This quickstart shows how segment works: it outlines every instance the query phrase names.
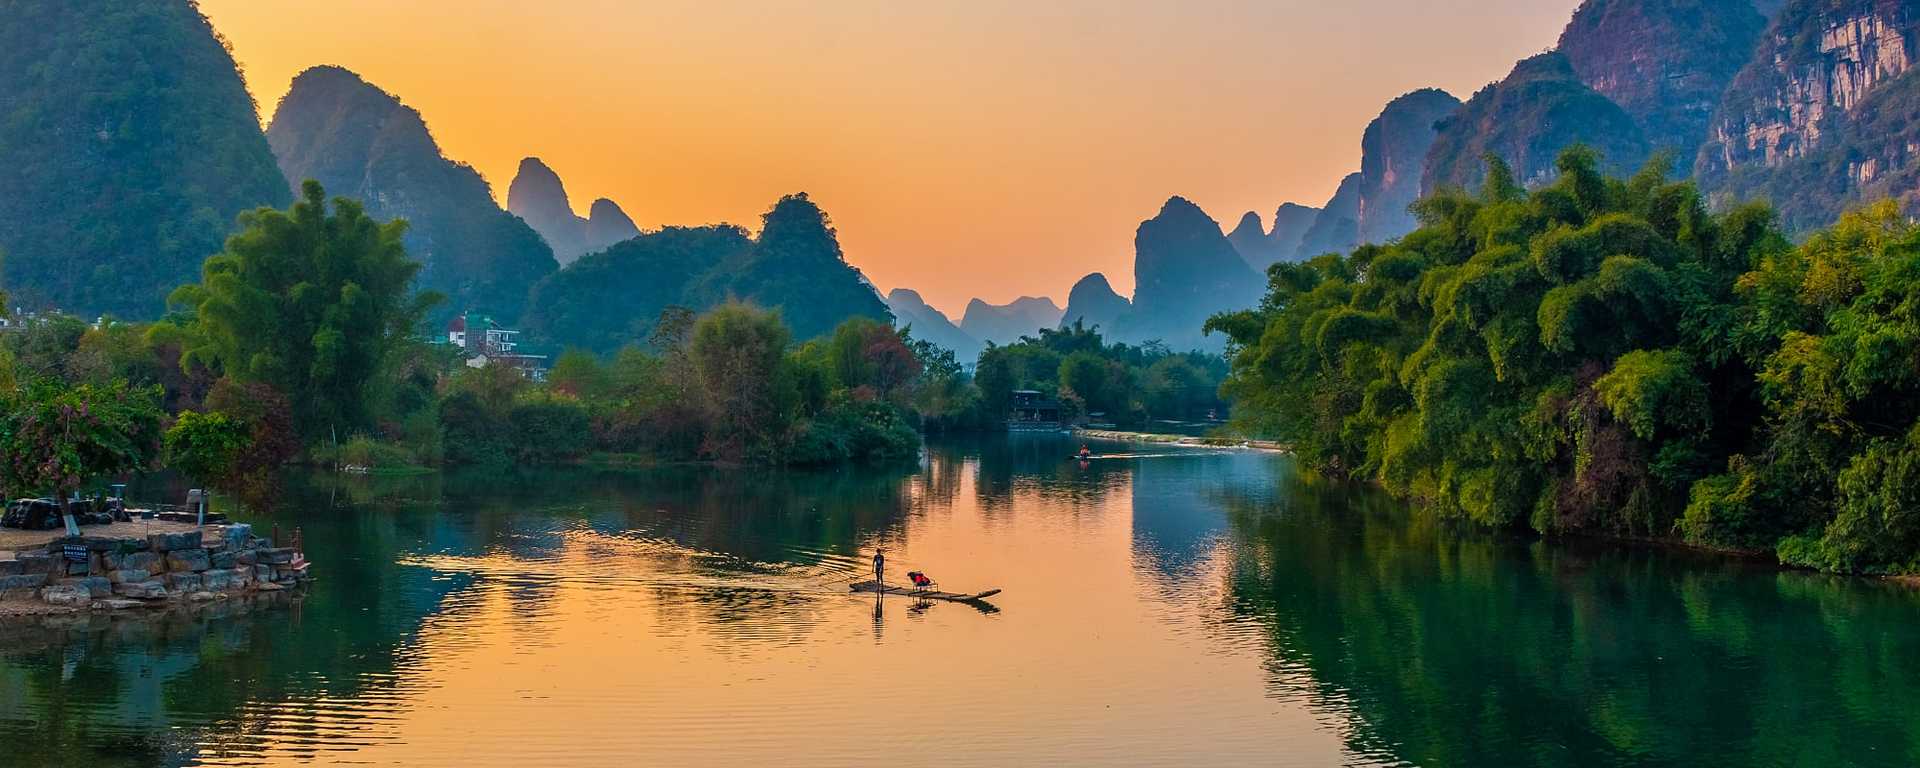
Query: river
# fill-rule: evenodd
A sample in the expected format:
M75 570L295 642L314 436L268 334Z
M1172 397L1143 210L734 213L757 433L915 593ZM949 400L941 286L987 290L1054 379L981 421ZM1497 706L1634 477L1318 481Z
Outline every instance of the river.
M251 522L300 529L320 579L301 602L220 617L181 615L74 628L0 627L0 766L369 765L383 766L880 765L1683 766L1687 765L1920 765L1920 594L1889 584L1776 569L1694 553L1495 535L1423 519L1374 491L1313 480L1275 454L1100 444L1094 461L1067 461L1076 444L1053 435L933 443L919 467L811 473L705 468L467 472L399 479L294 476L282 507ZM1005 590L986 607L849 594L844 585L867 574L874 549L885 548L891 573L925 569L949 591Z

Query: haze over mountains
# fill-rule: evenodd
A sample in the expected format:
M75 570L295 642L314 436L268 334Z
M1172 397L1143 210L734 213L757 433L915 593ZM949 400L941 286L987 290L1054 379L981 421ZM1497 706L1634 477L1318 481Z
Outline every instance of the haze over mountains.
M275 112L267 134L286 180L318 179L330 195L358 198L376 219L406 218L411 224L405 240L410 255L424 264L419 279L421 287L448 295L447 313L478 309L515 322L524 306L527 287L559 267L549 247L525 221L498 208L488 184L474 169L444 156L420 114L391 95L341 67L322 66L301 73Z
M1553 50L1528 58L1465 100L1432 88L1414 88L1387 103L1357 141L1358 160L1330 200L1232 216L1233 228L1179 196L1138 214L1133 297L1119 296L1104 275L1090 274L1071 287L1064 311L1051 298L1031 297L1000 307L977 301L957 323L905 289L882 298L845 259L825 213L803 195L776 203L759 235L728 225L642 232L616 203L601 198L579 216L559 175L535 157L524 161L501 206L486 178L441 150L423 117L402 100L342 67L316 67L298 76L264 133L234 63L192 3L23 0L11 4L0 48L0 156L0 234L5 286L17 304L137 318L157 317L170 288L193 278L244 209L285 205L299 180L318 178L332 194L359 199L375 217L409 219L408 250L425 265L419 286L447 294L444 312L475 310L527 325L556 342L596 346L631 340L667 305L704 307L731 297L778 305L803 333L818 332L849 315L888 316L962 352L1077 320L1121 341L1218 348L1198 331L1206 316L1256 302L1268 266L1400 237L1416 224L1408 206L1421 194L1447 185L1475 189L1485 179L1484 155L1498 154L1522 185L1551 180L1557 153L1576 142L1596 148L1609 168L1626 174L1658 154L1722 205L1768 198L1794 231L1826 224L1846 208L1883 195L1920 206L1919 123L1920 0L1588 0L1573 14Z
M561 178L539 158L530 157L523 160L509 188L507 210L523 219L538 232L553 250L555 257L563 267L587 253L600 251L614 244L638 235L639 231L630 217L613 201L602 197L593 201L589 217L583 218L575 214Z

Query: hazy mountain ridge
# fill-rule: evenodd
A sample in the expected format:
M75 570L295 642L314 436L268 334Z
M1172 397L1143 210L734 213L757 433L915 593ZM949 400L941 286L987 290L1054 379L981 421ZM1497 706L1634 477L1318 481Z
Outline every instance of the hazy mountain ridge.
M982 342L961 330L949 317L927 303L917 291L905 288L895 288L886 295L885 300L894 317L896 326L909 329L914 338L924 340L955 353L956 359L965 364L970 364L977 359L983 347Z
M959 328L963 332L980 341L1004 345L1016 341L1024 336L1035 336L1040 328L1055 328L1059 323L1064 311L1048 297L1022 296L1009 303L1000 305L991 304L977 298L972 300L965 309Z
M541 235L553 250L556 260L563 266L587 253L602 250L611 245L640 234L632 219L614 202L604 197L593 201L589 217L583 218L575 214L561 178L538 157L523 158L509 187L507 210L522 218Z
M18 0L4 4L7 17L0 29L0 181L0 279L15 304L137 319L158 317L172 288L198 279L203 259L221 250L240 212L263 205L283 206L292 199L260 128L256 109L222 41L193 4L182 0L130 3L101 0Z
M1201 329L1206 319L1218 312L1248 308L1257 305L1266 283L1244 260L1211 217L1185 198L1170 197L1156 216L1143 222L1135 232L1135 290L1130 311L1117 323L1112 336L1133 343L1159 340L1174 349L1217 349L1222 342L1218 337L1208 338Z
M1110 333L1116 328L1132 309L1131 301L1115 292L1104 274L1096 272L1088 275L1075 283L1069 294L1067 306L1060 323L1064 327L1076 324Z
M318 179L330 194L358 199L378 219L406 218L411 225L405 241L411 256L424 264L417 286L445 293L450 298L442 313L477 310L513 323L523 309L529 287L559 267L549 247L525 221L497 207L488 183L473 168L445 157L418 112L352 72L338 67L315 67L300 74L276 111L267 135L285 177L295 184L305 179Z

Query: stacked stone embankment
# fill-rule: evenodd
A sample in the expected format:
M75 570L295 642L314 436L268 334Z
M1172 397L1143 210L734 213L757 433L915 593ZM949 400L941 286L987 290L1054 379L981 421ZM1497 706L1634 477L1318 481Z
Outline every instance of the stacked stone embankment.
M156 533L142 537L88 536L57 538L37 548L0 555L0 602L38 602L54 608L104 610L159 606L182 601L209 601L240 594L289 590L308 579L305 561L293 547L280 547L254 534L250 525L236 524L176 532Z

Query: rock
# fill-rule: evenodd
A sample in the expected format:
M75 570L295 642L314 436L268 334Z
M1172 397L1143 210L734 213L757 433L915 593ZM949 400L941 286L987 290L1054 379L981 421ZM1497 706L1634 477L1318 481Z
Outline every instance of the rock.
M68 607L89 607L92 602L92 597L88 590L78 587L63 584L43 588L40 593L42 600L52 605Z
M250 567L258 563L258 554L256 550L249 549L240 551L235 554L235 566L246 566Z
M269 565L261 564L253 567L254 575L254 579L259 582L269 582L273 580L274 574L273 568Z
M23 574L50 574L57 564L64 573L64 565L53 557L43 552L21 552L16 555L17 560L21 565Z
M95 576L67 579L60 582L59 586L68 586L81 589L87 592L90 598L103 598L111 595L113 583L107 577Z
M244 523L237 523L227 526L222 533L221 539L225 542L226 547L231 550L241 550L247 548L252 537L252 526Z
M111 584L144 582L152 578L152 573L146 570L125 568L109 572L107 578Z
M167 588L159 581L153 580L143 582L114 584L113 591L115 595L129 598L149 600L154 599L162 599L168 596Z
M295 555L295 550L289 547L262 550L259 554L259 562L265 564L280 565L292 563Z
M1421 176L1427 155L1437 137L1435 124L1460 107L1461 101L1444 91L1430 88L1411 92L1392 100L1366 129L1362 142L1361 178L1356 209L1357 243L1386 243L1413 231L1418 225L1409 208L1419 196Z
M97 610L122 610L132 608L141 607L145 604L138 601L125 599L111 598L107 599L95 601L91 606Z
M87 576L91 571L91 562L86 562L72 563L65 563L65 574L69 576Z
M233 552L217 552L210 555L211 568L216 569L233 569L237 563L237 554Z
M260 583L256 587L259 591L266 592L274 592L283 591L288 588L284 585L268 581Z
M162 556L156 553L143 551L126 554L121 560L119 570L137 570L151 572L161 570Z
M212 568L210 554L205 549L189 549L170 552L167 556L167 570L171 572L203 572Z
M24 573L24 568L20 561L12 559L0 560L0 576L16 576Z
M35 573L24 573L20 575L0 576L0 592L27 589L38 589L44 586L48 580L48 574L43 571Z
M202 588L208 591L223 591L235 588L239 586L232 570L211 570L201 575L202 581Z
M188 595L189 600L195 602L209 602L217 599L220 597L212 592L204 591L196 591Z
M167 588L175 592L188 592L199 591L205 588L205 580L201 574L188 572L175 572L165 575L165 584Z
M202 534L198 530L185 532L153 534L148 537L148 547L155 552L167 553L176 551L202 548Z

